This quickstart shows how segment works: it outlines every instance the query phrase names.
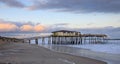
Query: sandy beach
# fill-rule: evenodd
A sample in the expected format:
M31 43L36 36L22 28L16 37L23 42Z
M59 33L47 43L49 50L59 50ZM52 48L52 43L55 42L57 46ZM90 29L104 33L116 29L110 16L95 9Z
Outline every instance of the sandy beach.
M87 58L78 56L75 56L67 54L55 52L40 46L34 44L22 43L7 43L1 46L3 47L0 47L0 64L106 64L106 63L101 61ZM0 43L3 43L3 41L0 41Z

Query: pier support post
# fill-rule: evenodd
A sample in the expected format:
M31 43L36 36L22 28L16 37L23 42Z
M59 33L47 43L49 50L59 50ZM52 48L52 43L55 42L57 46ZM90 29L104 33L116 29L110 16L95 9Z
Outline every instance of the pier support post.
M60 37L60 43L61 45L63 41L62 40L63 37Z
M86 42L86 37L84 37L84 45Z
M29 45L31 42L31 40L28 40Z
M42 38L42 44L44 44L45 43L44 38L43 36Z
M78 42L78 37L75 37L75 43L77 46Z
M54 44L54 37L52 35L52 44Z
M38 43L38 39L36 37L35 42L37 45Z
M52 43L51 42L51 37L48 37L48 44Z
M83 44L82 39L82 37L80 37L80 43Z

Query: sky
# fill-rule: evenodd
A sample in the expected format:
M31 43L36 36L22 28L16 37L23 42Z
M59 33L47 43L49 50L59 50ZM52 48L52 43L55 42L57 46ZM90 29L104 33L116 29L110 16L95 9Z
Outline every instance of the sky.
M83 32L90 29L95 31L99 29L104 31L104 30L108 29L108 33L110 28L112 30L114 29L120 32L119 28L120 26L120 0L0 0L0 32L48 32L61 29L76 30L78 31L83 30Z

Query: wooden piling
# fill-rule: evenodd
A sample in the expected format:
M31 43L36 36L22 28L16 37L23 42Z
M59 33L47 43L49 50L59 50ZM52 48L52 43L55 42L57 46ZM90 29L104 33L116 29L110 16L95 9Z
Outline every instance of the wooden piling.
M51 37L48 37L48 44L51 44Z
M29 45L31 42L30 38L28 41Z
M38 39L36 37L35 42L37 45L38 43Z
M42 44L45 44L45 40L43 36L42 39Z

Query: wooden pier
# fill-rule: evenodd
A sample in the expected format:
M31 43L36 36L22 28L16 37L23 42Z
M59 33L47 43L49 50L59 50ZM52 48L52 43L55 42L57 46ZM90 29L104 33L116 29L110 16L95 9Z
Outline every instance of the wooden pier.
M24 40L30 43L32 41L30 40L35 40L35 43L38 44L39 43L38 40L41 40L41 43L44 44L45 44L46 39L49 45L50 44L66 44L64 45L69 44L75 45L74 44L76 45L81 44L102 44L106 43L108 39L107 40L107 35L103 34L82 34L79 32L74 31L60 30L61 31L56 31L52 32L53 34L49 36L34 37L25 39Z

